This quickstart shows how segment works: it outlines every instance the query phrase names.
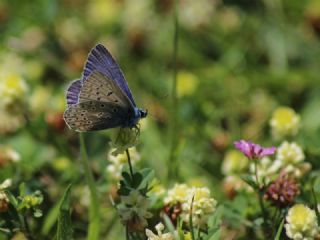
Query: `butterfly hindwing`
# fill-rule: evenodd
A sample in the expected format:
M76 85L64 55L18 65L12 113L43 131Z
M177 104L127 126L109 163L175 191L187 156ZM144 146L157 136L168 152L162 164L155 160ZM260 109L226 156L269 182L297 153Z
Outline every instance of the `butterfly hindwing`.
M129 99L117 85L109 78L102 73L97 71L93 71L88 77L86 81L84 82L80 92L79 98L79 102L84 102L93 100L103 102L111 102L117 104L126 108L133 107Z
M117 84L130 100L133 106L136 106L131 92L126 81L122 72L119 66L114 59L107 49L101 44L97 44L91 51L88 56L88 58L84 68L83 76L82 80L83 84L88 78L93 71L98 71L102 73Z
M119 127L123 126L127 124L128 115L132 114L132 108L126 108L117 104L110 102L103 102L92 100L93 101L82 102L68 107L64 114L64 118L69 127L74 130L79 131L89 131L106 129L111 128Z

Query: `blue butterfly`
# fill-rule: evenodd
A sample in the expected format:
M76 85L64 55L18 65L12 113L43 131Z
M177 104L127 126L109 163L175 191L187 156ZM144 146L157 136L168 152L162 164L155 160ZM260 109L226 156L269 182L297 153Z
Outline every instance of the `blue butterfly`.
M101 44L97 44L91 51L88 56L81 79L76 80L72 82L67 91L66 99L68 107L64 114L64 120L71 129L78 131L89 131L100 130L119 127L126 128L131 128L135 127L140 119L147 117L147 111L137 107L123 74L120 68L108 50Z

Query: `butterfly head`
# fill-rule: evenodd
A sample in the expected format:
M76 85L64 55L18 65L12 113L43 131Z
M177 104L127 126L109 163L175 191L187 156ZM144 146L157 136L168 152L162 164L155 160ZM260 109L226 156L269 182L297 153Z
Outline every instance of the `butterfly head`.
M148 111L147 110L139 109L140 118L144 118L147 117L148 113Z

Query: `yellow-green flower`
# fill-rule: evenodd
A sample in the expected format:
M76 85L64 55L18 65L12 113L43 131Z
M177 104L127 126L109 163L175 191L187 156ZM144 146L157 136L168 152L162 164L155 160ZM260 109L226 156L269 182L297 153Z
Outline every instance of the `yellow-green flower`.
M3 107L7 107L8 105L12 105L15 101L19 101L19 102L23 101L25 96L28 89L28 88L23 78L18 74L11 72L3 72L0 76L0 102L2 106Z
M278 107L273 113L270 123L272 134L277 139L296 135L298 132L300 125L300 116L292 109L288 107Z
M210 191L207 187L203 187L201 188L191 188L187 190L187 195L182 205L182 211L183 209L182 217L186 223L188 223L190 218L190 211L192 205L192 213L193 225L201 228L206 226L207 223L209 218L214 212L216 209L217 201L213 198L210 197Z
M178 73L177 80L177 93L179 97L190 95L195 91L199 81L197 76L193 74L190 72L185 71L181 71Z
M186 184L175 184L173 188L169 190L168 189L168 193L164 200L164 203L167 204L173 205L177 203L181 203L185 200L187 196L187 192L189 188Z
M315 211L302 204L297 204L290 208L286 217L286 219L287 223L285 225L286 233L289 238L295 240L314 240L319 230Z
M146 229L146 235L148 238L148 240L174 240L174 235L171 233L170 232L166 233L162 233L164 230L164 226L160 221L155 227L157 234L156 234L151 231L152 230Z
M226 175L238 173L242 173L248 168L249 162L247 157L246 157L240 152L236 150L231 150L227 152L223 160L222 167L222 172Z

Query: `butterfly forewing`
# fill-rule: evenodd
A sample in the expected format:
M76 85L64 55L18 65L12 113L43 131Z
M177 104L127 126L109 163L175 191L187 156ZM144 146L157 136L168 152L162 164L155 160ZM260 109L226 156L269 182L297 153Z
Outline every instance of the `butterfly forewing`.
M74 80L70 85L68 88L67 93L67 97L66 95L67 100L67 104L68 106L71 105L78 103L79 94L81 89L82 83L81 85L81 80Z
M127 123L127 115L133 114L131 108L127 108L111 102L103 102L92 100L93 101L82 102L68 107L64 114L64 118L69 127L74 130L79 131L88 131L99 130L117 127L125 126Z
M118 87L116 83L102 73L97 71L93 71L88 77L86 81L84 82L80 92L79 98L79 102L84 102L93 100L103 102L111 102L126 108L133 108L131 102L128 98L119 87Z
M88 56L84 69L82 81L84 84L93 71L97 71L101 72L106 76L115 82L119 88L123 91L130 100L133 106L136 106L132 95L127 83L121 70L119 66L107 49L101 44L97 44L91 51Z

